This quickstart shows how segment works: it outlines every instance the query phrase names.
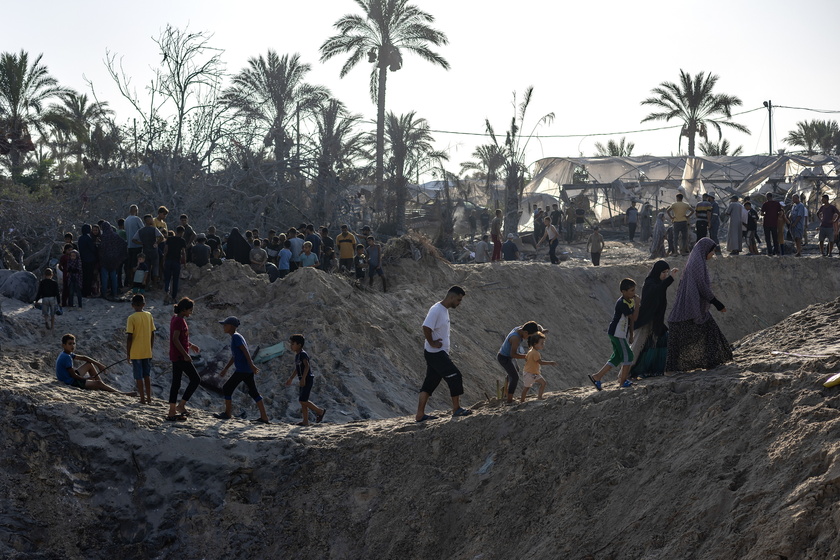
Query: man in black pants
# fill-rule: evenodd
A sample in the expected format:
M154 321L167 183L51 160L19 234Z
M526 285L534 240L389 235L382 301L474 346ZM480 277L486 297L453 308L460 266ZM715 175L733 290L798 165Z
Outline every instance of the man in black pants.
M450 342L450 332L449 309L457 308L465 295L465 291L462 287L455 285L450 288L443 300L433 305L429 310L423 323L424 345L424 357L427 365L426 376L420 391L417 413L415 420L419 422L435 419L436 416L425 414L425 407L430 396L442 380L446 382L449 388L452 400L453 410L452 416L468 416L472 411L460 407L460 397L463 393L463 383L461 373L451 360L449 356Z

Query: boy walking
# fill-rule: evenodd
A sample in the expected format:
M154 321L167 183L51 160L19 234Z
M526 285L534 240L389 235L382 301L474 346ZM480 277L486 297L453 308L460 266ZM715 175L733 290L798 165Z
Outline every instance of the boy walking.
M295 366L285 385L290 387L296 375L299 381L299 402L301 406L302 421L296 425L303 426L309 426L309 411L315 412L316 417L316 423L320 423L323 419L326 412L326 408L320 408L316 404L309 402L310 394L314 384L314 375L311 370L309 355L303 348L305 341L304 335L296 334L291 336L289 340L291 349L295 354Z
M620 284L621 297L616 302L614 316L608 328L608 333L613 349L612 355L606 364L594 375L588 376L598 391L602 390L601 379L614 367L621 367L619 382L619 387L629 387L634 384L628 379L630 369L633 363L634 358L630 345L633 341L633 324L638 317L640 301L636 293L636 282L629 278L624 278Z
M266 424L270 423L265 408L262 398L257 389L254 377L260 371L253 362L244 337L236 331L241 322L233 315L218 323L224 326L224 333L231 335L231 348L232 356L220 374L223 378L231 366L235 365L235 372L222 388L225 401L225 411L214 415L217 419L232 419L232 395L237 386L243 382L247 385L249 394L255 402L260 412L260 417L254 421Z
M154 334L155 330L154 321L151 313L143 310L145 305L145 297L141 294L135 294L130 302L135 312L128 317L126 326L127 340L127 362L132 365L134 377L141 404L151 404L151 384L150 380L151 362L153 355Z
M593 226L593 232L589 237L587 243L587 251L590 253L593 266L600 266L600 257L603 250L604 250L605 244L603 236L599 233L599 226Z
M51 268L46 268L44 272L44 278L40 281L35 299L35 301L41 300L41 309L44 319L46 328L52 330L54 327L55 315L59 300L59 287L57 281L53 279L53 272Z
M442 380L446 382L449 388L453 409L452 417L469 415L473 411L465 409L460 406L460 397L463 393L462 375L449 356L450 342L450 330L449 309L457 308L465 295L465 291L462 287L455 285L450 288L443 300L433 305L429 310L422 326L424 337L424 357L427 365L426 376L420 391L417 413L415 420L419 422L435 419L435 416L425 414L425 407L429 398Z

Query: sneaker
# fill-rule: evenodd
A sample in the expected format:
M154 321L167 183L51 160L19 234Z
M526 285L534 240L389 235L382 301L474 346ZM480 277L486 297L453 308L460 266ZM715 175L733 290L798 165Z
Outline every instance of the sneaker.
M622 388L626 388L630 387L634 385L634 383L628 379L629 380L625 380L625 381L621 386Z

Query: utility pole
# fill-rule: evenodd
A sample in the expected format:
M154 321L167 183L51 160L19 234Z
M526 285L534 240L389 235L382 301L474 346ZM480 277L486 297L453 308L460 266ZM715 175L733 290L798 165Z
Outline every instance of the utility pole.
M772 123L772 101L764 101L763 104L768 110L769 138L769 155L772 156L773 154L773 143L772 130L773 132Z

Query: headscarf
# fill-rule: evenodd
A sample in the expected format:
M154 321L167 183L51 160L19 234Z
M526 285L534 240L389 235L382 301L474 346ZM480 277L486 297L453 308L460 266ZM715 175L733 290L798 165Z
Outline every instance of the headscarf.
M653 255L658 249L664 241L665 235L664 212L660 212L657 216L652 236L652 241L650 251Z
M681 322L691 320L698 324L705 322L710 316L708 309L711 301L715 297L711 289L711 283L706 261L709 253L715 250L717 244L708 237L703 237L696 243L690 254L678 288L675 304L668 318L669 322Z
M666 290L675 280L670 276L664 281L660 279L661 274L670 268L668 262L659 259L653 266L644 283L638 319L634 322L634 327L640 327L651 324L655 333L660 336L665 330L664 317L667 306Z
M226 252L227 258L233 259L245 265L250 265L250 256L251 246L238 230L238 228L234 227L228 236Z
M103 267L107 270L116 270L122 262L126 259L127 251L127 243L114 230L110 223L106 221L101 224L102 235L101 236L101 242L99 247L100 261Z
M78 240L79 254L82 261L87 263L96 262L97 258L96 245L91 233L92 230L90 224L84 224L81 229L81 235Z

